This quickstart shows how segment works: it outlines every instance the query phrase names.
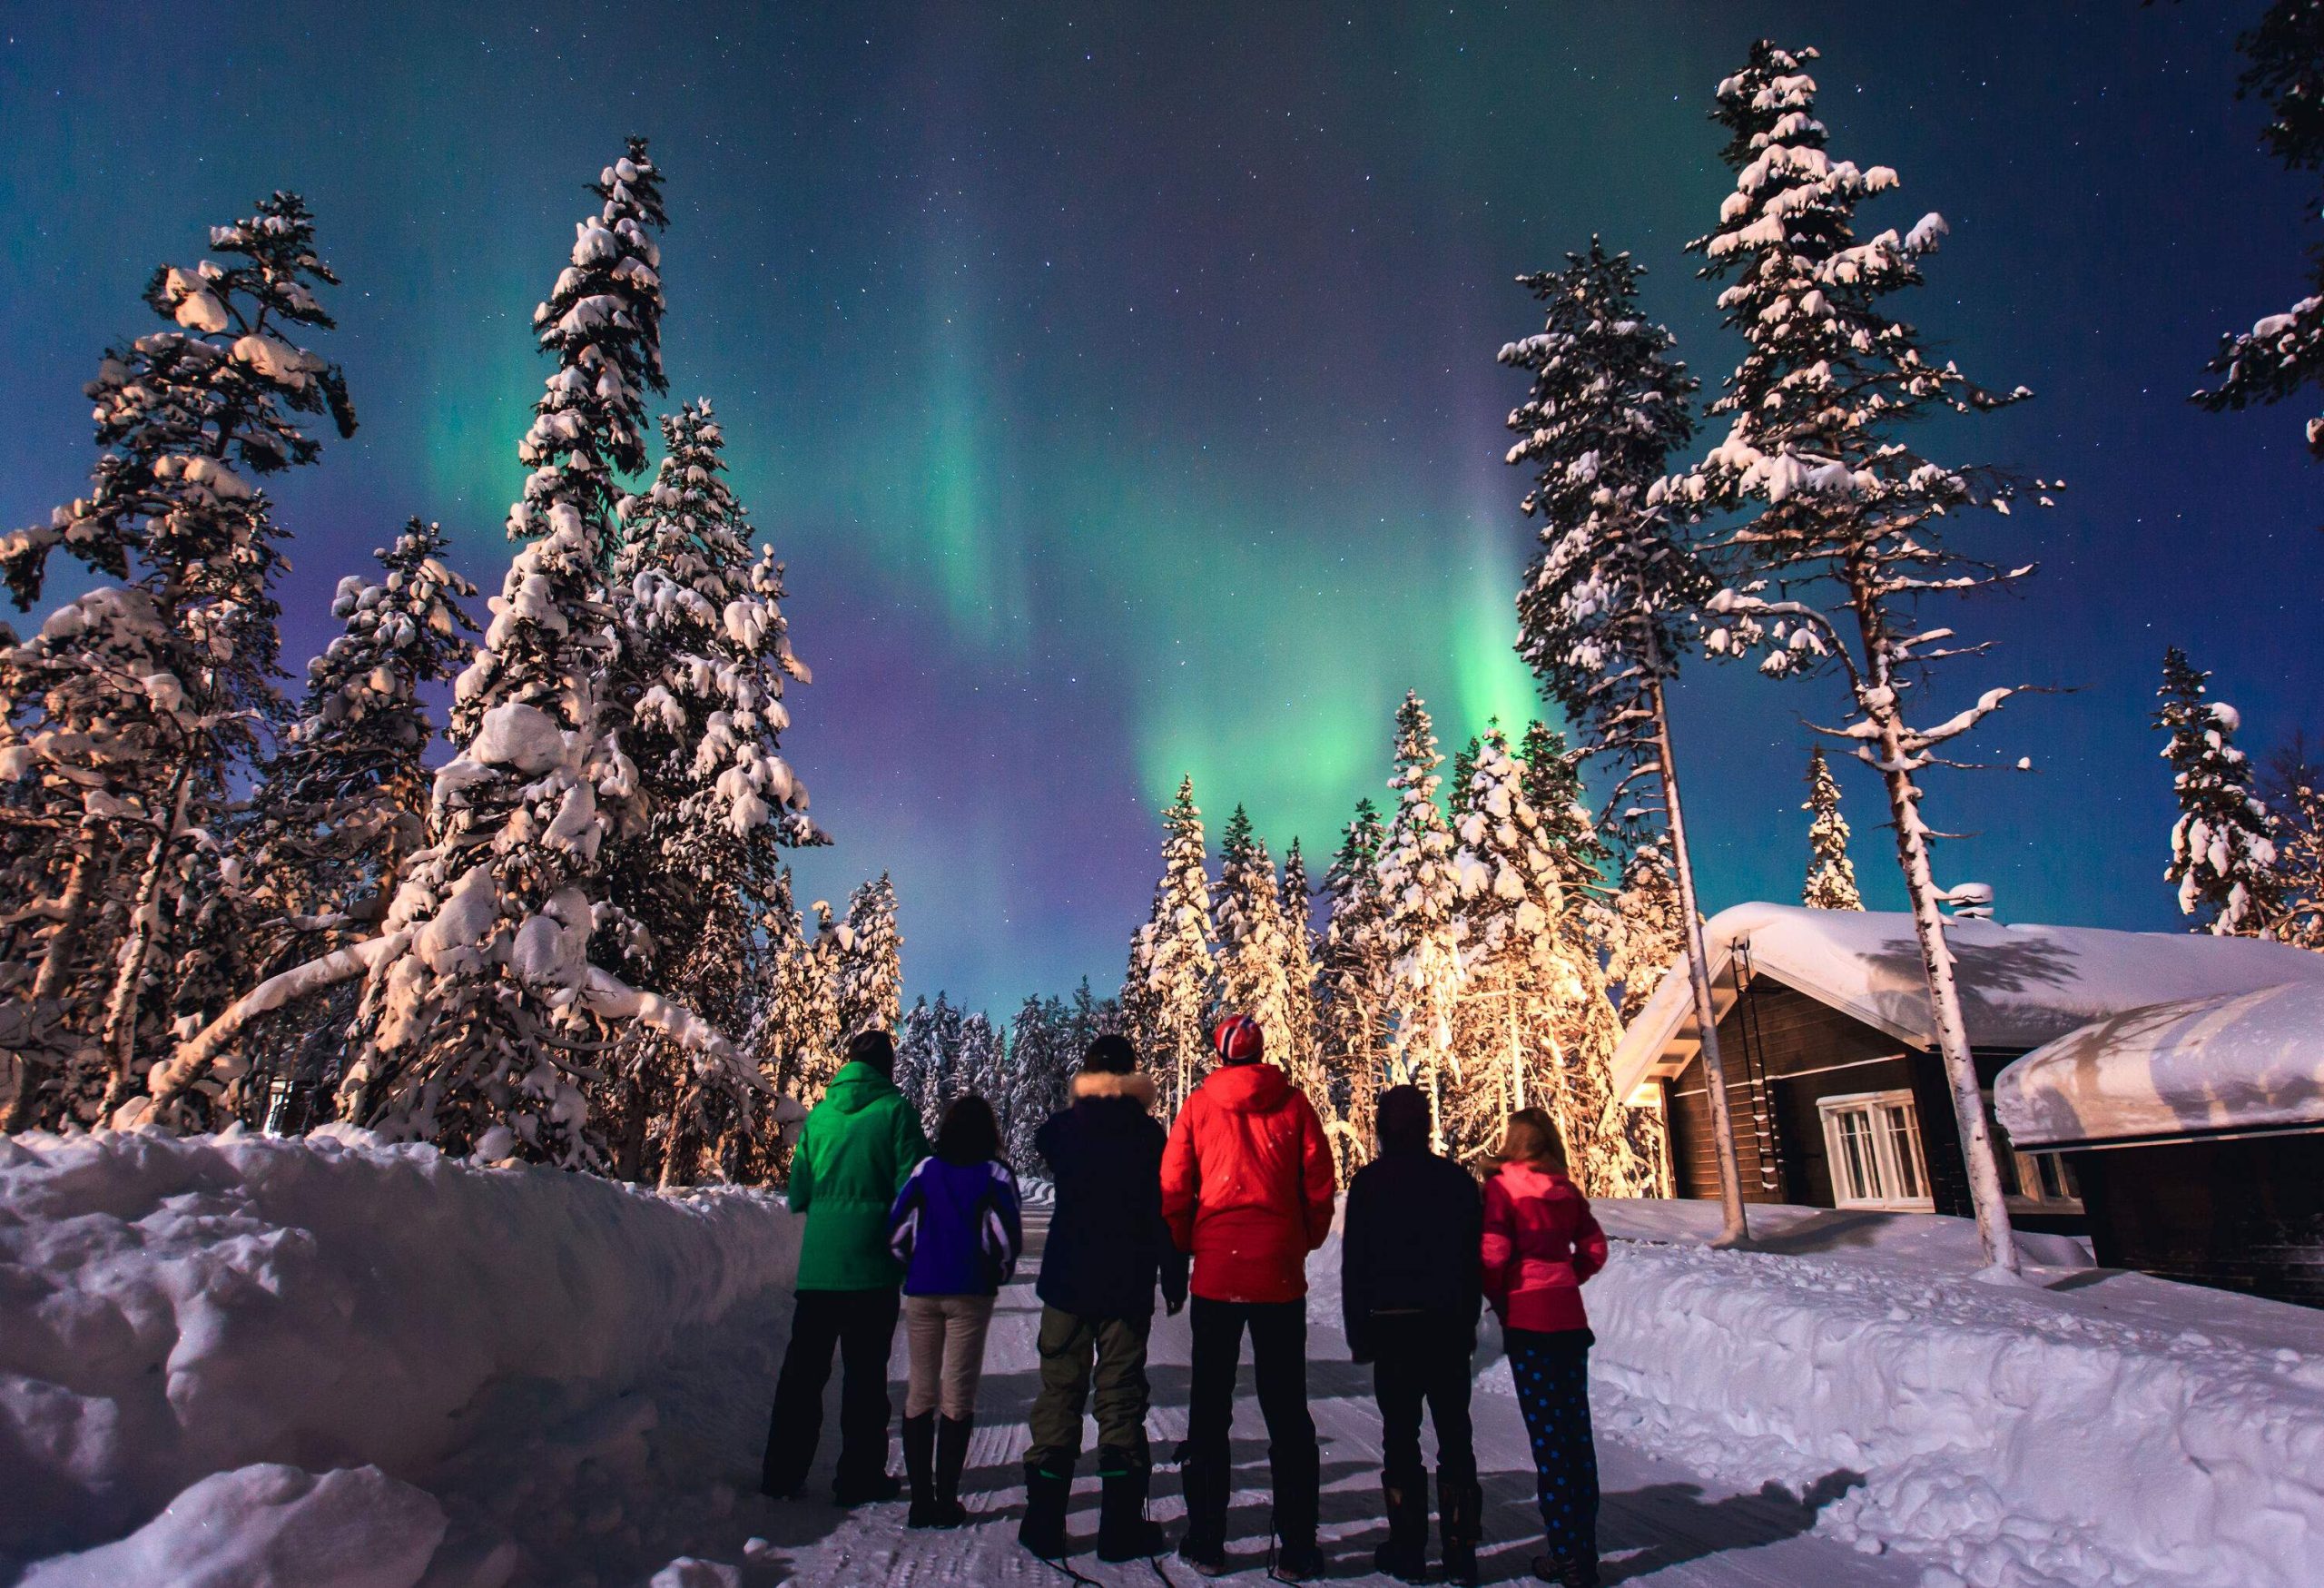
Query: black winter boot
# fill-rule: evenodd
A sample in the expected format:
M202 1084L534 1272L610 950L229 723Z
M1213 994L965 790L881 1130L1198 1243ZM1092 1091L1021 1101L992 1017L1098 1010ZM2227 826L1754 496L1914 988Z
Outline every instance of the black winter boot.
M1411 1583L1424 1581L1427 1527L1426 1475L1417 1467L1408 1472L1384 1472L1382 1481L1384 1505L1389 1530L1389 1539L1374 1552L1377 1572Z
M900 1433L911 1495L907 1525L917 1529L940 1525L935 1500L934 1462L936 1415L933 1411L901 1419Z
M933 1526L949 1527L962 1525L969 1514L958 1495L974 1419L955 1419L940 1415L937 1421L935 1438Z
M1324 1576L1326 1563L1316 1541L1319 1504L1319 1452L1312 1444L1285 1450L1269 1451L1275 1534L1278 1545L1274 1571L1280 1579L1298 1583Z
M1601 1579L1594 1553L1585 1556L1571 1556L1551 1553L1535 1557L1532 1563L1533 1574L1542 1582L1556 1584L1561 1588L1600 1588Z
M1071 1484L1070 1473L1050 1473L1040 1463L1029 1461L1026 1465L1027 1509L1019 1527L1019 1543L1037 1557L1049 1561L1062 1560L1070 1552L1065 1520Z
M1179 1558L1206 1577L1220 1576L1226 1573L1225 1533L1230 1479L1226 1452L1184 1456L1180 1471L1188 1522L1177 1550Z
M1101 1463L1102 1496L1097 1553L1101 1562L1118 1563L1155 1557L1167 1552L1167 1542L1161 1525L1147 1517L1149 1475L1144 1465L1128 1465L1116 1470L1105 1470Z
M1437 1477L1441 1549L1445 1581L1464 1588L1473 1588L1479 1580L1477 1549L1482 1534L1482 1489L1473 1477L1453 1477L1440 1469ZM1421 1518L1421 1532L1425 1534L1425 1517Z

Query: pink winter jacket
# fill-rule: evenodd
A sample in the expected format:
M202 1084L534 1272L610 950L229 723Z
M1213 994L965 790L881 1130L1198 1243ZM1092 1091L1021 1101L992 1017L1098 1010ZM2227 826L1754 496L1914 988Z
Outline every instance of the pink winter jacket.
M1607 1264L1608 1243L1585 1198L1564 1173L1512 1162L1485 1182L1481 1250L1483 1293L1506 1328L1541 1332L1579 1330L1588 1327L1580 1286Z

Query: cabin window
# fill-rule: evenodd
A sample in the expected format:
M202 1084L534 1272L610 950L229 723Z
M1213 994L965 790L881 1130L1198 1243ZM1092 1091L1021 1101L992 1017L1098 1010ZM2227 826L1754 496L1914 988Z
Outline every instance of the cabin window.
M2015 1149L1994 1110L1992 1092L1984 1093L1988 1126L1994 1145L1997 1166L2009 1205L2016 1211L2058 1214L2083 1212L2078 1182L2062 1153L2028 1153Z
M1830 1096L1818 1101L1837 1207L1928 1211L1934 1209L1914 1100L1908 1090Z

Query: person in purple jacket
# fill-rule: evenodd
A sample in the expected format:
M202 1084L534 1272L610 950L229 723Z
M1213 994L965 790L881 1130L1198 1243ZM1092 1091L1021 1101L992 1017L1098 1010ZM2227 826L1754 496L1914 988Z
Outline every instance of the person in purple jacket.
M908 1340L909 1378L901 1438L911 1490L910 1527L953 1527L967 1520L958 1492L971 1429L986 1335L999 1288L1011 1278L1022 1245L1019 1197L1009 1168L1000 1158L998 1124L988 1102L972 1093L956 1100L943 1115L931 1156L921 1161L891 1207L890 1248L905 1267L902 1308Z

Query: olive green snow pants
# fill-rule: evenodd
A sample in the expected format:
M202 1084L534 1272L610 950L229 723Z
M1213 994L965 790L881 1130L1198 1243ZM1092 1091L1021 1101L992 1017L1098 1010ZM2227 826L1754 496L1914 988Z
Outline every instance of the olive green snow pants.
M1041 1383L1029 1416L1031 1442L1026 1461L1057 1475L1069 1475L1080 1452L1084 1408L1094 1385L1101 1472L1145 1467L1150 1463L1144 1424L1150 1396L1146 1366L1151 1317L1090 1318L1045 1306L1038 1337Z

